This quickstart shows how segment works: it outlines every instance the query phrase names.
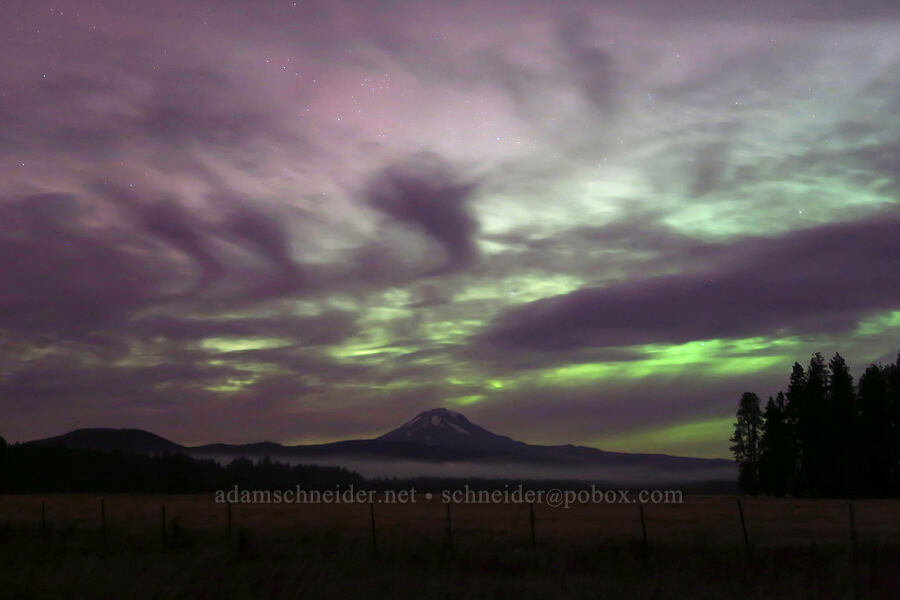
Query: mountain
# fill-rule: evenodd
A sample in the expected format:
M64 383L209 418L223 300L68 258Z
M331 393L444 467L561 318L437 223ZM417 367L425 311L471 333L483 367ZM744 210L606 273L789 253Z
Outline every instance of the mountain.
M72 431L62 435L35 441L30 443L49 445L57 445L73 448L111 450L145 454L174 453L182 453L188 451L185 447L150 432L137 429L85 428Z
M415 443L430 446L477 450L483 452L512 452L523 449L527 444L515 441L508 437L495 434L470 422L463 414L443 408L436 408L421 413L403 425L375 439L378 441Z
M349 466L367 476L506 477L557 479L586 479L612 481L641 480L678 482L707 480L733 481L736 476L735 463L729 460L682 457L659 454L643 454L611 452L585 446L528 444L487 430L473 423L460 413L441 408L424 411L394 430L372 439L348 440L323 444L287 446L272 442L237 445L221 443L189 447L183 446L146 431L131 429L81 429L59 436L29 443L59 444L71 447L129 451L141 453L186 453L197 457L230 460L237 457L260 458L267 456L276 460Z

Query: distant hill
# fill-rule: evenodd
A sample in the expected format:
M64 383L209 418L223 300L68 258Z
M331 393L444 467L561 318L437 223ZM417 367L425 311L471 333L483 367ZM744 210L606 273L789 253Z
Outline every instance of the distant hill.
M59 436L34 441L29 443L48 445L57 445L72 448L107 450L114 450L144 454L177 453L187 453L187 448L150 432L138 429L85 428L75 430Z
M732 481L736 475L734 462L729 460L679 457L662 454L644 454L609 452L590 447L569 445L532 445L491 432L469 421L464 415L442 408L426 410L392 431L373 439L349 440L323 444L287 446L272 442L235 445L221 443L189 447L183 446L149 432L133 429L79 429L61 436L30 442L40 444L56 444L70 447L125 451L148 454L168 453L185 453L193 456L226 460L238 457L259 458L266 457L293 462L339 464L354 463L354 469L366 471L355 462L384 465L407 465L399 476L435 475L443 477L448 468L440 465L457 465L452 475L494 477L493 473L534 473L535 478L567 478L619 480L632 479L645 475L655 481ZM507 469L502 465L514 465L512 470Z

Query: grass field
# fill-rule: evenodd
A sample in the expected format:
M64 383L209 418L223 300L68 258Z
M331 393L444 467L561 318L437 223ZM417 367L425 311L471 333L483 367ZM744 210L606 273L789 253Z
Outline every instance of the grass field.
M452 504L452 544L447 541L447 507L437 499L404 504L374 503L376 539L373 545L369 504L232 505L229 536L227 506L215 503L211 494L190 496L109 495L103 498L107 534L103 540L99 495L0 495L0 598L435 598L893 598L900 589L900 500L854 500L856 553L852 544L848 501L744 498L742 502L753 557L747 555L735 496L686 496L683 504L644 505L647 543L645 547L637 504L577 504L567 509L535 504L534 545L528 504ZM164 540L161 506L167 511ZM42 502L46 526L42 529Z

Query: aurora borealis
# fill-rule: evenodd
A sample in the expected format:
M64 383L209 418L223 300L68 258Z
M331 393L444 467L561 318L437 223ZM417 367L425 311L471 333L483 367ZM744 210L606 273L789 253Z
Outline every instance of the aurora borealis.
M306 443L379 435L427 408L446 405L489 429L527 442L583 444L613 450L725 457L737 398L750 389L764 398L784 385L793 362L840 350L857 374L868 362L894 360L900 343L900 9L894 0L850 2L462 2L82 2L5 2L0 37L0 434L12 442L59 434L76 426L138 427L185 444L262 441Z

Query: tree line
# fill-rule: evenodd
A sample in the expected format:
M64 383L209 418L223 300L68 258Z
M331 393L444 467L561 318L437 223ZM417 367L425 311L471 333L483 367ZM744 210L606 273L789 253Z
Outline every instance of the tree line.
M293 489L298 485L307 489L333 489L337 486L360 485L364 480L361 475L343 468L312 465L291 465L272 461L267 457L255 462L245 458L238 458L225 465L210 459L197 459L184 454L168 454L146 455L127 452L69 448L61 446L26 444L9 445L0 436L0 493L65 492L189 493L208 492L238 486L242 489Z
M805 369L799 362L794 364L786 390L767 400L764 410L756 393L744 392L739 401L730 448L739 466L739 487L747 493L776 495L842 497L863 496L895 496L900 494L900 354L895 364L870 364L856 384L844 357L836 353L827 364L821 353L815 353Z

